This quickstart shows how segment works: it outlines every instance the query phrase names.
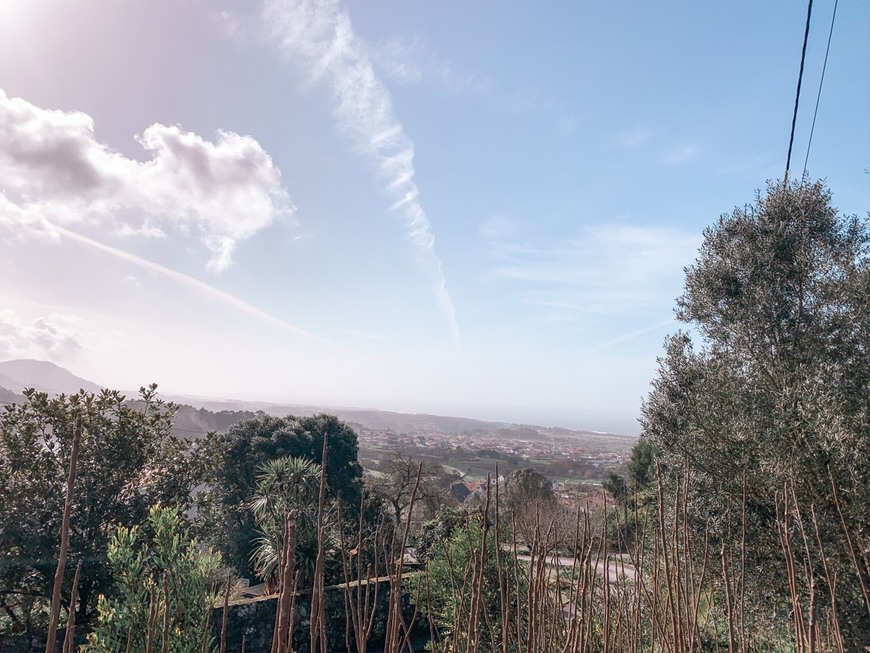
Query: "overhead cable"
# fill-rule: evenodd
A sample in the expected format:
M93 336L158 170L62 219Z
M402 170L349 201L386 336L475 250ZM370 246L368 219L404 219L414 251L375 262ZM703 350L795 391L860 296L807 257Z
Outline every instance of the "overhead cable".
M819 85L808 143L805 160L803 168L803 174L805 175L807 171L807 165L813 138L814 131L825 74L832 37L838 4L838 0L835 0L824 60Z
M787 181L790 168L790 162L792 154L795 130L799 104L802 79L804 70L806 50L808 41L808 37L810 28L813 0L809 0L803 45L802 49L798 81L795 99L793 116L790 135L787 159L785 171L785 180Z

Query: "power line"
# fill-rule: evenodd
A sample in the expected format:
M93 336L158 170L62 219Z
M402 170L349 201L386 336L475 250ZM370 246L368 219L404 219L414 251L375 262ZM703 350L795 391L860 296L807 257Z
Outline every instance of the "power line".
M825 74L832 37L838 4L838 0L835 0L824 60L817 96L809 138L808 145L803 170L804 176L807 171L807 165L813 138L814 131Z
M785 171L785 178L787 181L790 167L790 162L792 154L795 129L798 112L802 79L804 70L806 50L807 46L811 20L811 16L813 0L809 0L808 5L807 17L801 57L800 67L795 100L788 151L787 160Z

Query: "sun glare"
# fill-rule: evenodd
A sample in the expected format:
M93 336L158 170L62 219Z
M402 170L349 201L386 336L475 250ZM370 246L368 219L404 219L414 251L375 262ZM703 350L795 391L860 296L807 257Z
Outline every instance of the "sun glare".
M25 24L38 11L44 9L47 3L46 0L0 0L0 30L4 34L13 34L17 31L25 28Z

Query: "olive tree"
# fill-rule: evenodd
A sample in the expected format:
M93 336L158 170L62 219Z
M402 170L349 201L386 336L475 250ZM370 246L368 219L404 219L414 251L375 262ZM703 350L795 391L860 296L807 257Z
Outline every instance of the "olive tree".
M691 329L668 337L653 388L643 407L643 437L655 453L663 489L667 492L689 478L688 517L695 527L708 533L724 559L739 558L742 571L738 590L759 616L789 612L782 599L797 592L787 587L790 572L782 563L783 551L791 548L811 595L803 607L807 614L835 611L849 637L861 638L870 633L870 567L866 553L870 544L870 519L866 504L870 493L870 281L868 222L838 214L822 182L801 181L772 183L753 203L724 215L706 231L697 261L686 269L685 289L677 302L676 316ZM795 519L782 519L788 509Z

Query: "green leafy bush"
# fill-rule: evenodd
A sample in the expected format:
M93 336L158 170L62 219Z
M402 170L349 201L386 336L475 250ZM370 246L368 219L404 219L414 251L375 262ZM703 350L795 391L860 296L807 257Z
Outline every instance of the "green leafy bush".
M197 653L214 649L210 628L211 617L218 590L215 582L221 559L217 553L200 550L181 522L178 509L155 506L149 511L148 522L150 532L147 536L137 527L116 529L109 542L108 559L115 581L115 596L100 595L98 602L98 621L88 639L85 650L89 653L141 652L160 649L166 640L170 653Z

